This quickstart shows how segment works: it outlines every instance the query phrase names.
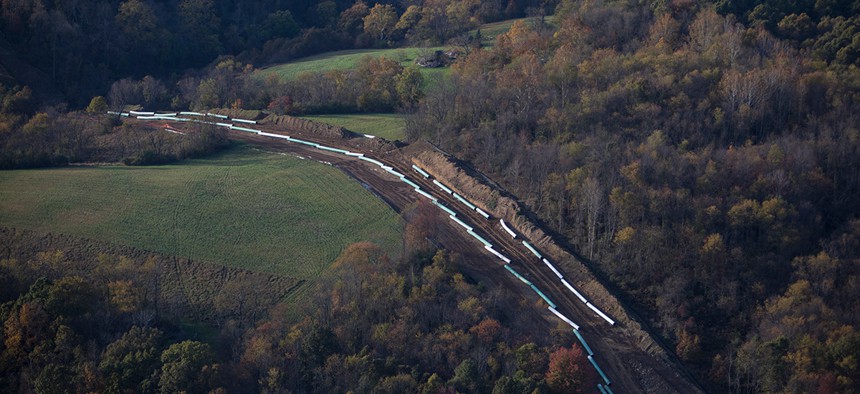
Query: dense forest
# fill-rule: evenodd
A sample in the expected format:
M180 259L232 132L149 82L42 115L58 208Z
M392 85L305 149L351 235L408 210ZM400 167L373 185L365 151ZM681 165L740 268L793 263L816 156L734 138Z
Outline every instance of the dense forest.
M407 124L411 137L428 139L499 180L561 238L569 241L591 265L619 286L709 387L717 391L829 392L853 389L860 375L853 361L860 350L856 301L860 295L860 264L855 247L860 209L859 62L851 46L832 43L846 18L833 9L809 9L811 14L761 17L761 7L746 13L747 25L739 15L720 15L726 4L711 8L676 1L656 10L623 2L606 4L563 2L554 27L518 22L488 50L477 51L455 66L452 78L443 88L429 92ZM798 19L809 20L802 35L787 24Z
M237 55L243 63L267 64L338 49L391 45L404 41L438 44L484 22L523 16L528 10L542 4L535 0L505 1L449 0L417 1L392 1L379 4L338 0L317 1L253 0L97 0L44 1L40 0L3 0L0 4L1 47L7 47L45 75L57 90L73 104L83 106L92 96L103 95L112 82L127 77L139 79L147 75L175 80L187 71L202 67L223 55Z
M123 130L113 123L84 134L80 114L66 114L69 108L89 108L94 112L133 104L151 108L251 108L291 114L348 111L405 111L409 139L427 139L494 178L519 198L535 217L614 285L652 325L708 389L719 392L847 392L859 385L860 216L860 1L604 1L572 2L437 0L374 3L198 0L63 1L0 0L0 50L17 54L22 62L3 64L0 122L3 167L54 165L97 157L77 135L110 136ZM491 291L472 288L442 263L455 257L440 255L411 269L378 256L375 261L393 268L395 275L367 262L337 266L381 278L387 287L373 289L332 279L320 304L327 306L299 325L280 320L278 312L256 328L257 343L237 347L246 357L240 381L277 391L289 382L289 389L387 386L391 390L440 385L466 391L549 387L546 357L571 342L533 338L541 362L527 367L517 349L481 343L476 325L493 325L492 344L523 335L514 319L493 313ZM452 76L427 90L417 70L390 59L366 59L355 70L305 74L294 82L253 78L255 67L333 49L400 46L406 44L463 47L465 55L452 66ZM425 282L450 291L434 293L456 306L458 324L442 326L420 308ZM489 48L480 48L480 36L467 34L481 23L526 15ZM18 293L7 295L4 320L20 311L36 278L17 282ZM377 306L344 304L356 291L399 313L384 324ZM396 349L381 337L429 334L446 339L409 342L419 348ZM28 83L25 64L53 86ZM333 323L333 313L356 329L351 333ZM331 357L309 360L305 345ZM35 377L50 363L36 364L25 375ZM85 358L94 366L102 352L93 350ZM356 371L343 379L332 375L335 369ZM131 152L147 151L144 138ZM105 350L107 337L92 342Z

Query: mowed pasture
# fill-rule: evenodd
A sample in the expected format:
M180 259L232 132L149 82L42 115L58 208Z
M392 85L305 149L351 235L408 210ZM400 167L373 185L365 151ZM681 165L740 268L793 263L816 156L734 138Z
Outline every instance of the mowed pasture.
M259 151L247 146L239 146L212 157L172 165L145 167L108 166L6 171L0 172L0 225L91 238L172 255L301 279L312 280L325 270L346 246L354 242L369 241L380 245L392 255L398 255L402 244L402 220L381 201L336 168L324 164L287 155Z
M367 134L391 140L405 140L405 115L386 113L370 113L368 114L343 114L315 115L301 116L303 118L342 127L355 132L363 134Z
M265 79L275 76L284 81L294 80L304 73L323 72L338 70L354 70L363 57L369 57L375 58L384 57L396 60L405 67L415 64L415 59L422 55L432 55L435 51L456 48L456 46L390 48L384 49L357 49L328 52L298 59L290 62L267 67L254 71L257 77ZM533 25L535 21L532 17L506 20L484 24L469 32L473 36L480 30L482 38L481 42L483 46L488 47L495 45L496 37L509 31L514 22L521 20ZM424 89L431 89L438 85L439 81L450 74L450 67L440 68L419 68L424 78ZM544 22L551 25L555 23L555 16L546 16Z
M259 77L266 78L275 75L285 81L296 80L302 73L317 72L324 72L336 70L348 70L355 69L361 59L365 57L377 58L381 57L396 60L405 67L414 65L415 59L423 53L432 54L437 50L443 50L445 47L420 48L410 47L408 48L376 49L366 49L335 51L303 58L290 62L261 69L256 72ZM433 81L450 73L450 68L419 68L425 80L425 86L432 86Z
M517 21L524 21L530 26L534 26L536 21L534 18L530 18L521 18L504 20L490 23L483 24L477 29L470 31L470 33L474 36L478 30L480 30L482 39L482 46L489 47L494 46L497 36L508 32L512 26ZM556 21L555 15L552 15L544 17L544 23L551 25L554 25Z

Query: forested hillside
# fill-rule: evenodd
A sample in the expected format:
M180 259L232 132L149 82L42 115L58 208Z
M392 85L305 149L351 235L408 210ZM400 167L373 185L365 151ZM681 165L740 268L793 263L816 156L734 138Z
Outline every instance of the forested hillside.
M102 148L91 144L93 123L65 113L86 108L96 113L135 105L150 109L201 109L223 107L270 110L279 114L392 111L413 106L421 96L422 77L415 68L405 68L393 59L367 59L354 70L302 75L298 81L287 82L256 77L253 72L258 67L331 50L405 45L436 46L456 37L468 48L472 36L466 33L484 22L546 12L537 0L504 1L444 0L382 4L349 1L125 0L71 1L1 0L0 9L0 169L53 165L101 159L90 153ZM163 157L139 162L165 162L171 159ZM201 151L211 151L209 144Z
M78 110L88 106L92 113L136 104L150 109L231 107L289 114L406 111L409 140L426 139L492 177L521 200L530 212L583 259L644 317L708 389L717 392L851 392L860 384L860 310L860 54L860 1L633 0L610 1L438 0L385 2L188 0L66 1L0 0L0 49L16 57L0 59L0 166L9 167L60 165L72 160L94 160L89 140L120 140L135 133L113 123L83 122ZM275 313L230 356L242 358L241 381L275 390L323 387L336 391L350 384L392 392L439 386L443 375L449 388L469 391L514 390L550 385L544 359L550 348L523 355L497 344L516 334L516 318L506 322L509 331L496 326L489 308L495 297L460 280L441 256L401 262L355 259L357 277L379 281L379 288L367 289L364 282L333 281L320 291L323 309L303 323L284 322ZM420 72L393 59L364 59L355 69L306 73L291 81L255 78L255 68L319 52L347 48L394 47L406 45L458 48L450 77L427 89ZM14 324L32 311L42 325L60 319L39 338L54 338L73 316L53 316L52 283L14 277L15 293L4 294L3 318ZM488 48L481 48L480 23L525 16ZM34 379L50 362L25 360L23 352L9 354L3 367ZM442 324L424 310L440 300L445 297L457 324ZM26 75L48 75L53 86L25 86ZM387 310L349 301L358 295L388 306ZM217 149L224 137L211 133L201 146ZM469 364L459 351L497 363ZM172 158L198 151L178 144ZM101 350L87 353L93 372ZM52 88L64 94L66 100L47 99ZM141 138L133 152L145 153L148 141ZM349 383L334 372L350 370ZM451 290L450 295L432 291L434 286ZM409 341L422 349L395 346ZM60 349L65 361L75 353Z
M815 7L807 16L788 15L772 25L757 11L739 15L720 15L714 8L675 1L654 9L629 3L564 2L556 15L557 29L519 22L489 50L478 51L456 64L450 83L427 95L406 126L412 139L426 138L499 180L597 269L626 293L706 384L717 391L841 391L856 386L860 372L852 361L860 349L856 304L860 274L855 243L860 205L860 140L858 135L860 76L850 44L835 50L832 42L845 18ZM803 37L791 33L785 24L798 18L813 21Z
M439 44L474 27L479 23L523 16L528 8L542 4L536 0L504 1L450 0L387 2L377 5L372 2L345 0L310 1L257 0L96 0L45 1L41 0L3 0L0 4L0 31L5 43L24 60L44 72L72 103L82 106L93 96L102 94L113 81L128 77L139 79L146 75L172 79L188 70L205 66L221 55L238 55L244 63L266 64L338 49L391 45L406 40Z
M3 339L0 343L0 393L31 392L60 393L94 392L185 393L252 393L317 392L396 393L483 392L510 393L532 392L577 393L595 387L597 376L569 330L557 330L551 335L531 336L535 329L528 315L515 312L523 307L518 295L470 282L455 270L459 256L423 249L405 260L392 260L377 246L363 242L347 247L314 291L313 303L295 311L277 301L290 283L288 279L244 272L224 273L223 268L206 265L148 253L135 259L124 254L142 252L85 240L0 229L0 241L4 246L0 259L0 317ZM288 319L292 314L304 317L296 321ZM194 274L180 275L182 269Z

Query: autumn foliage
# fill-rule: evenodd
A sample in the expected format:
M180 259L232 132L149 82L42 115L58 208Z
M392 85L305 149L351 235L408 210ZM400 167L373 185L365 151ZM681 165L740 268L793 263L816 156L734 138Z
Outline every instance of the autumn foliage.
M596 387L597 375L596 371L590 367L587 356L581 347L574 345L569 348L562 347L550 354L549 361L549 368L546 375L546 382L551 391L555 393L583 393L592 392L592 387Z
M815 14L823 23L814 28L786 4L768 2L744 15L726 14L725 1L716 8L679 1L652 9L631 4L562 1L551 26L534 19L517 22L489 48L474 51L453 67L452 82L428 93L406 124L410 139L426 139L492 177L521 200L550 229L635 301L673 351L714 391L808 391L817 384L842 389L856 383L853 367L831 361L825 344L845 326L857 330L856 311L834 311L832 305L847 305L854 284L830 276L848 269L850 257L833 264L833 241L854 237L860 204L858 117L858 69L819 51L831 45L829 25L849 17L822 17L835 9ZM766 20L782 23L784 30L745 21ZM789 36L800 32L817 37L802 42ZM844 60L851 58L851 46L844 41ZM807 275L809 262L817 268L813 279ZM816 294L816 288L833 290Z
M254 298L260 305L236 306L250 299L248 286L266 286L266 282L226 284L215 298L211 310L198 311L190 299L162 298L159 288L176 285L164 282L166 265L103 254L94 259L77 260L95 245L84 243L77 247L36 253L32 258L0 258L0 341L0 387L43 392L310 392L518 392L523 389L593 385L582 372L592 368L575 347L569 350L573 335L535 336L530 314L522 313L519 297L501 289L488 289L457 272L458 256L425 247L403 260L389 258L377 245L365 242L348 246L301 304L295 308L262 298ZM24 256L27 236L9 230L3 243ZM577 372L560 383L558 373ZM550 357L551 349L560 348Z

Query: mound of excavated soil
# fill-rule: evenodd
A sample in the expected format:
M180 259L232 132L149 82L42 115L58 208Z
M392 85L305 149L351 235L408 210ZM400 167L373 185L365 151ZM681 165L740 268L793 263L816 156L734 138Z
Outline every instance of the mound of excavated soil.
M260 124L271 125L276 125L285 128L299 131L307 134L325 138L352 138L358 135L342 127L330 125L325 123L284 115L269 115L262 120Z
M215 109L211 109L206 112L227 116L231 118L236 118L250 120L259 120L265 117L265 115L262 111L258 110L229 109L226 108L219 108Z

